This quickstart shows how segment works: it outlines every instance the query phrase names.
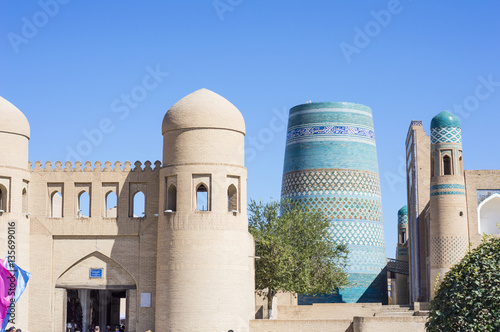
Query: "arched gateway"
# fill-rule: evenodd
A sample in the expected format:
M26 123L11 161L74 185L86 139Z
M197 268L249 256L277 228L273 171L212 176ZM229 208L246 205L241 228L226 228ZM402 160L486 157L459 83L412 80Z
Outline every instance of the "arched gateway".
M127 310L136 300L136 281L122 266L110 258L97 251L95 251L73 264L59 276L55 285L56 289L56 312L59 311L62 315L55 317L55 325L69 327L74 325L78 327L90 327L97 325L103 327L108 325L115 326L124 323L128 327L131 314L127 315Z

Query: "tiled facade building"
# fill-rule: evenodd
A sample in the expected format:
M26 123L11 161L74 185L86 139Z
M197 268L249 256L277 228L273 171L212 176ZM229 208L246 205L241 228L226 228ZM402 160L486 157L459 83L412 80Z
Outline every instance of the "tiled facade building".
M423 131L422 121L412 121L406 139L408 221L408 241L410 268L409 283L409 302L427 302L432 298L435 287L449 269L463 257L469 245L476 246L480 243L482 234L500 234L496 224L500 222L500 170L463 170L463 163L462 136L460 121L457 116L444 110L431 120L430 137Z
M352 287L341 290L339 294L325 295L319 298L299 294L299 304L309 304L313 302L357 303L378 302L387 303L387 289L385 248L382 217L382 207L375 138L371 108L363 105L337 102L326 102L322 103L309 103L296 106L291 109L289 115L282 186L282 198L298 201L308 209L321 209L331 221L330 234L334 240L349 245L349 265L347 270Z

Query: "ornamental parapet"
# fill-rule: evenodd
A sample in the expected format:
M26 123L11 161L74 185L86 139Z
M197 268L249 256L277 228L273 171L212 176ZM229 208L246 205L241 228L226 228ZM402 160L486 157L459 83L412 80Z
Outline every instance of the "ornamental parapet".
M131 161L127 161L123 164L117 160L114 164L107 160L104 165L99 161L95 161L93 165L89 160L84 163L77 161L73 164L72 162L68 161L63 164L61 161L56 161L54 165L50 160L44 163L37 161L33 164L29 161L29 169L33 172L157 172L161 167L161 161L155 161L153 168L151 163L148 159L143 165L140 161L137 161L132 165Z

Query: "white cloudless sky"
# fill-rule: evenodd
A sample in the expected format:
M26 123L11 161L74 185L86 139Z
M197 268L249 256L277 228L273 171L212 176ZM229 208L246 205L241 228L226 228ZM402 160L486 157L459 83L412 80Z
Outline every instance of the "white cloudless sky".
M156 161L162 158L161 124L165 112L179 99L200 88L207 88L221 95L238 107L245 119L249 198L267 200L280 197L285 141L287 113L292 106L310 101L344 101L360 103L372 108L374 119L382 193L387 257L394 257L397 235L397 210L406 203L404 144L410 120L422 120L427 133L433 116L443 110L457 111L462 121L464 164L466 169L499 169L498 129L500 121L500 5L495 1L432 2L428 1L265 1L251 0L163 1L123 1L117 2L52 0L22 1L7 0L0 2L0 94L19 108L27 117L31 126L30 161L74 161L76 153L85 161ZM144 79L154 71L156 79Z

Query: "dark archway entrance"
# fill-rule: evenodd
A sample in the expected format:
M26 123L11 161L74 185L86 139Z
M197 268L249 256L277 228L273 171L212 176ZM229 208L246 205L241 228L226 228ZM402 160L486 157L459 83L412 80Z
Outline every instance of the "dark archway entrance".
M106 327L110 325L110 331L115 331L115 327L125 323L126 304L127 290L83 289L67 289L66 321L66 332L73 332L79 331L84 332L94 331L94 326L100 326L102 331L107 331Z

